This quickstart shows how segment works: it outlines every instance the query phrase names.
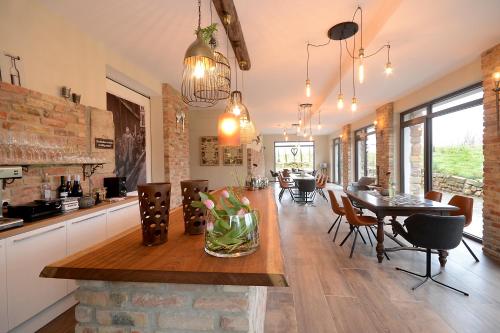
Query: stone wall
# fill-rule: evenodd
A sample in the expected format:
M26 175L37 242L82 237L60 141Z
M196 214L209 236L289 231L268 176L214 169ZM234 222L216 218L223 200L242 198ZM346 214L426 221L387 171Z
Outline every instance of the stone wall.
M483 99L484 117L484 124L483 147L484 163L483 167L484 173L484 186L483 191L484 196L483 213L483 250L485 254L500 260L500 134L497 129L496 97L493 91L495 85L492 75L495 72L500 72L500 43L481 54L481 65L483 73L483 83L484 95Z
M379 169L378 182L383 188L388 188L391 177L395 181L395 176L393 168L394 158L394 141L393 118L393 103L391 102L379 107L376 111L376 163ZM386 175L387 171L391 173L390 175Z
M21 87L11 85L7 83L0 83L0 131L4 134L11 132L19 132L23 135L34 134L37 140L49 143L57 142L60 147L65 150L81 151L87 155L96 157L107 162L103 169L98 169L96 173L91 179L91 188L102 187L102 179L107 176L113 176L115 167L114 160L114 150L96 150L91 143L93 138L97 137L114 139L114 131L113 116L110 112L82 105L78 105L61 98L44 94ZM46 173L54 196L56 196L56 190L60 183L60 176L73 175L80 175L83 180L82 168L76 161L74 165L67 165L48 163L42 166L30 166L21 179L15 180L12 184L8 184L3 194L5 199L9 200L13 204L19 204L29 202L41 198L41 184ZM85 195L89 190L89 181L84 181L82 185ZM0 159L0 165L5 162Z
M483 182L477 180L467 179L462 177L449 175L439 174L436 173L432 175L433 181L432 190L447 192L457 194L461 194L471 196L482 197L483 193ZM423 176L421 179L422 188L423 186Z
M164 153L165 181L170 182L172 186L170 208L180 207L182 200L180 185L180 180L186 180L190 178L189 153L189 126L188 117L185 118L184 129L183 133L181 125L176 123L176 112L181 111L187 114L188 108L181 99L180 93L168 84L163 84L162 88L163 114L163 135Z
M266 287L244 286L226 286L175 284L110 282L94 281L79 281L80 287L75 296L79 303L74 311L77 323L75 333L86 333L111 332L115 333L180 332L263 332L267 291Z
M352 136L351 131L351 124L343 125L341 137L342 143L341 148L342 146L342 184L345 191L349 185L352 181L353 183L354 175L352 167L351 154L352 156L351 149Z

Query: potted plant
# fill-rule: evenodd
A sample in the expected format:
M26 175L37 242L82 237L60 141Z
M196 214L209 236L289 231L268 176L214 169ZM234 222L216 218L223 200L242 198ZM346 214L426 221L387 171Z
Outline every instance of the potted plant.
M219 257L235 257L247 255L256 251L259 245L259 212L251 208L250 201L244 196L240 196L230 189L222 191L218 201L213 194L200 192L201 201L193 201L191 206L206 209L207 221L205 235L205 252L211 255Z

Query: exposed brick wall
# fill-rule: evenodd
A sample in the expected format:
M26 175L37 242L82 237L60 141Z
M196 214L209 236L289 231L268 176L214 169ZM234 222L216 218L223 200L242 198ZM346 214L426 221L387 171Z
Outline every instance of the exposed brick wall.
M483 100L484 106L484 127L483 146L484 162L483 213L483 250L485 254L500 260L500 133L497 133L497 126L495 93L492 90L495 86L492 76L493 72L500 71L500 43L496 46L484 52L481 57L481 64L483 75L483 81L484 95Z
M344 189L347 189L348 185L353 181L354 175L352 165L351 154L352 156L351 147L352 138L351 129L351 124L347 124L342 127L342 136L341 140L342 144L342 184Z
M180 181L190 179L189 152L189 125L187 116L185 119L184 132L182 132L181 126L176 126L176 111L181 110L187 114L188 110L187 106L183 102L179 92L167 84L163 84L162 88L163 110L163 130L165 181L170 182L172 186L170 208L174 208L181 205L182 197L180 187Z
M75 310L75 316L78 323L75 332L80 333L114 332L118 333L145 332L263 332L267 292L266 287L244 286L224 286L150 283L137 283L90 281L79 281L80 287L75 296L79 303Z
M78 151L104 159L107 163L103 169L99 169L92 178L92 188L102 187L102 179L106 176L113 176L115 167L114 162L114 150L97 150L91 146L91 137L114 138L113 114L110 112L82 105L77 105L62 98L48 95L6 83L0 83L0 130L4 133L10 131L23 133L23 135L36 134L38 138L46 142L56 142L63 147L71 147ZM82 174L82 166L72 165L51 164L43 166L30 166L21 179L15 180L12 184L8 184L4 193L4 199L8 199L14 204L24 203L41 198L41 186L44 175L48 174L54 197L60 181L60 176ZM88 193L89 184L87 180L82 184L85 194ZM5 161L0 161L1 165Z
M381 186L388 188L390 178L395 179L393 167L394 159L394 140L393 117L393 102L384 105L376 109L376 119L377 123L376 128L376 163L379 168L379 177L378 181ZM391 172L390 176L385 175L387 172Z

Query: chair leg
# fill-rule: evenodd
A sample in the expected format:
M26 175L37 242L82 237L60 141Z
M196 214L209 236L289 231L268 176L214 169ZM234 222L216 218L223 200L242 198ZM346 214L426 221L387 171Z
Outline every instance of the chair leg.
M355 228L354 230L355 234L353 243L351 249L350 256L348 257L352 258L353 253L355 246L358 234L360 234L360 232L358 228Z
M373 245L369 231L368 232L369 227L367 226L365 226L366 232L370 242L370 243L373 248Z
M338 221L340 217L340 215L338 215L334 222L331 226L328 231L329 234L334 227Z
M293 202L295 202L295 197L294 196L291 188L288 189L289 192Z
M345 242L349 237L352 233L354 229L355 228L351 229L349 233L348 234L340 244L340 247L341 245L342 247Z
M462 237L462 241L463 243L466 247L469 252L474 258L476 262L479 262L479 260L475 254L469 246Z
M469 296L469 294L463 291L448 285L443 283L436 280L431 277L429 278L436 283L438 283L438 284L453 290L458 292L464 294L464 296Z
M338 232L342 219L342 217L344 216L340 215L340 219L339 219L335 234L333 240L334 243L336 240L336 239Z
M282 188L279 194L279 201L281 202L282 197L285 190L286 189Z
M364 238L361 233L359 233L362 240L365 245L367 244Z

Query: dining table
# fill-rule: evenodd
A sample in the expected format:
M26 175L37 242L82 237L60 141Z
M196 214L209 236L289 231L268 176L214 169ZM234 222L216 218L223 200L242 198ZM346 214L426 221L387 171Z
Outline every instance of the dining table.
M449 215L450 212L458 210L456 206L426 199L422 197L406 193L399 193L391 196L387 195L382 195L378 190L347 190L345 192L350 199L360 206L374 213L377 219L377 244L376 249L378 262L382 263L385 252L390 252L390 249L384 249L384 235L388 236L401 246L404 246L397 240L388 233L384 231L384 221L385 217L390 216L394 222L397 217L406 217L418 213L422 213L444 215ZM439 251L439 261L442 267L446 266L448 252L444 250Z
M314 199L313 197L311 198L308 197L307 193L301 190L303 187L307 186L307 185L303 183L310 182L316 182L316 178L310 174L306 173L292 173L291 172L290 177L294 182L297 190L297 195L293 197L296 202L301 203L309 204L312 202L308 199Z

